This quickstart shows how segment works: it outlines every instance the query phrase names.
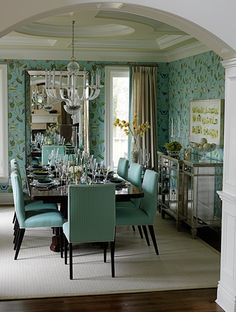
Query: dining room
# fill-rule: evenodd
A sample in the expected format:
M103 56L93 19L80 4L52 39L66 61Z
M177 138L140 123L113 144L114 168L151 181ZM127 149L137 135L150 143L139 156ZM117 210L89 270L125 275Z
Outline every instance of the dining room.
M129 88L128 101L128 115L124 119L131 124L137 114L139 123L146 122L150 125L144 135L139 138L139 157L138 161L144 167L144 171L150 169L158 172L158 151L165 154L165 142L177 140L183 147L183 151L191 149L189 137L190 133L189 123L191 118L190 103L194 100L218 99L222 100L225 96L225 75L220 56L213 52L207 50L199 53L167 62L161 61L144 61L95 60L78 60L79 65L89 71L99 68L100 77L95 79L100 81L101 87L98 95L94 100L92 95L83 102L87 115L83 113L83 120L81 120L82 114L78 114L79 122L71 117L71 109L78 109L65 100L71 100L67 94L60 92L60 109L54 107L49 109L39 105L40 97L37 98L37 104L33 103L30 88L31 71L41 71L45 80L45 88L47 83L47 71L52 77L51 81L58 79L58 87L60 83L60 76L70 61L68 57L59 59L13 58L6 59L8 74L8 103L9 117L8 135L9 173L10 171L10 159L17 159L24 184L28 181L26 174L30 175L30 187L37 189L41 196L45 192L54 191L61 186L65 190L68 185L89 184L102 184L99 176L107 182L109 173L115 173L118 168L118 157L127 157L131 162L133 142L132 135L126 133L113 124L117 118L123 117L111 110L111 93L112 87L108 82L113 69L128 69ZM136 67L152 72L156 70L153 81L155 86L150 93L150 97L146 98L143 105L135 101L135 85ZM60 146L66 136L65 153L66 157L59 157L55 148L45 167L41 167L44 146L54 145L48 139L53 124L69 129L69 136L58 129L53 137L57 140L56 144ZM13 203L11 182L6 181L1 183L1 196L3 205ZM120 148L113 149L115 133L118 129L124 134L126 147L124 154L117 154ZM221 141L209 155L217 162L223 162L223 145ZM56 161L55 172L51 168L41 184L35 175L35 171L48 170L51 161ZM50 122L35 122L39 114L49 117ZM66 118L66 126L60 115L55 123L51 121L60 110ZM84 169L79 179L75 178L75 171L80 165ZM88 154L90 167L86 169L84 161ZM155 113L148 111L146 103L150 103L149 107L155 107ZM140 241L140 234L136 229L135 234L131 231L129 234L136 235L136 239ZM46 91L47 97L50 92L54 89L50 87ZM123 183L124 189L128 190L128 184ZM38 124L32 133L33 124ZM72 175L69 170L68 161L71 166ZM166 222L175 221L168 217ZM28 172L36 165L34 172ZM220 215L217 210L215 217ZM122 97L121 102L127 102ZM117 191L121 185L116 185ZM191 239L191 232L187 231ZM57 73L57 78L52 76ZM67 82L62 82L63 87ZM39 123L41 128L37 129ZM203 155L201 149L199 154ZM75 135L71 135L73 130ZM74 152L69 154L69 150ZM32 106L34 111L32 115Z

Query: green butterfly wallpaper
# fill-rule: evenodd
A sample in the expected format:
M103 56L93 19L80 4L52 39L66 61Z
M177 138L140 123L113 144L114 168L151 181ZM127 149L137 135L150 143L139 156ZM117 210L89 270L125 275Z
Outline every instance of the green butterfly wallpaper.
M158 63L157 88L157 132L158 150L163 150L164 145L170 138L169 128L170 120L174 120L174 129L175 136L173 139L180 140L184 147L188 146L189 124L189 104L192 99L224 98L224 70L219 57L214 52L209 52L177 61L169 63ZM29 149L30 139L30 128L29 124L30 108L30 103L28 98L29 90L29 80L26 74L27 70L43 70L55 68L57 70L65 70L68 61L9 60L1 60L1 63L8 63L8 96L9 114L8 118L9 122L9 159L16 158L23 169L26 163L26 148ZM103 160L105 151L104 140L105 91L104 87L99 97L90 103L89 111L90 125L89 133L90 139L90 151L98 159ZM100 66L104 84L105 65L119 65L119 63L97 62L80 62L82 67L91 70L95 65ZM9 192L11 187L7 184L0 184L0 192ZM215 157L219 158L223 158L223 149L216 151ZM181 133L181 137L176 137L177 133ZM179 132L177 131L180 126Z

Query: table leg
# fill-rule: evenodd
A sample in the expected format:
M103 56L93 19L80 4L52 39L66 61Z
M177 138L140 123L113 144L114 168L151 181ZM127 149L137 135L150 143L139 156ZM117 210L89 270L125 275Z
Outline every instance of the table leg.
M50 246L50 250L54 252L60 252L61 248L60 243L60 236L59 229L57 228L55 228L55 234L56 235L52 236L52 241ZM60 211L64 218L65 219L67 219L67 213L68 215L67 206L67 200L60 202Z

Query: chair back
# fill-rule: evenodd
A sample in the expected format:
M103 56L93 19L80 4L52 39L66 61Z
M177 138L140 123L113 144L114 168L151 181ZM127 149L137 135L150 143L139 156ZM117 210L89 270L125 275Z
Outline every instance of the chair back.
M111 184L93 184L91 185L69 185L68 192L68 211L69 241L73 243L104 242L113 241L115 236L115 185Z
M21 187L23 191L23 187L22 178L19 165L16 159L11 159L10 163L11 171L11 172L15 172L14 171L19 175L19 179L21 186Z
M119 158L117 170L117 174L122 178L126 180L127 180L128 173L129 161L128 159L124 158Z
M141 201L141 205L140 208L144 210L149 217L150 221L150 224L152 224L156 214L157 208L157 196L158 188L157 190L158 182L158 175L155 171L147 169L145 172L142 184L142 188L144 192L144 196Z
M15 160L14 158L10 160L10 164L11 172L15 170L19 170L19 166L17 160L16 162L16 158Z
M134 185L138 187L141 187L142 183L142 165L141 165L137 163L131 163L129 168L128 171L128 175L127 180Z
M49 156L52 152L53 151L55 151L55 155L57 154L61 155L65 155L65 146L63 145L43 145L42 148L42 165L46 165L48 164Z
M24 197L23 193L22 184L21 178L17 171L12 171L11 174L11 182L12 186L14 203L16 215L20 228L24 227L25 216L24 201Z

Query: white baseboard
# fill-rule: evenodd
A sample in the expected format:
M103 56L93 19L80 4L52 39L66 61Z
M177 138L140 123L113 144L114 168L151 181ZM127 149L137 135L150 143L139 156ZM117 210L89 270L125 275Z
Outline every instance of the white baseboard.
M11 193L0 193L0 206L12 205L14 204L13 201L13 194Z
M219 280L218 284L217 295L216 303L225 311L236 311L236 300L235 291L230 289L226 289L223 285L222 287L222 284Z

